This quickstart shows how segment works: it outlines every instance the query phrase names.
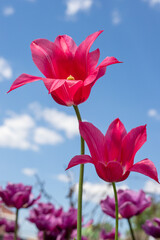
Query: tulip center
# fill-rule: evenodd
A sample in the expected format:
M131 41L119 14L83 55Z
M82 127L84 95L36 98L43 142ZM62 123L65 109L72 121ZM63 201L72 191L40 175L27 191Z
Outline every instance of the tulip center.
M68 78L67 76L67 80L75 80L75 78L71 75L70 74Z

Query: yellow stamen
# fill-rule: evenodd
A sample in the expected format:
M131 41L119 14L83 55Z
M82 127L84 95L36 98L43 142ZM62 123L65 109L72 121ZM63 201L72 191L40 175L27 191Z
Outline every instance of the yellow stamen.
M67 76L67 80L75 80L75 79L71 74L68 78Z

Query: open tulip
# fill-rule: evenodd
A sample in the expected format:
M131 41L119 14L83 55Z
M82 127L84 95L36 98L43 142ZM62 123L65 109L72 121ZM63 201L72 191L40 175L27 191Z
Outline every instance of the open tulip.
M142 146L146 141L147 136L146 133L146 125L137 127L133 129L127 134L125 127L119 119L115 119L110 125L105 135L105 137L93 124L86 122L79 122L79 127L80 133L82 137L86 142L90 151L91 156L87 155L78 155L72 158L69 164L67 169L68 169L79 164L91 163L94 164L97 173L104 181L111 182L119 182L125 180L129 176L130 172L138 172L147 176L153 179L158 182L158 176L157 171L155 165L148 159L144 159L134 165L134 158L136 153Z
M151 220L147 220L142 226L143 231L144 230L146 234L151 236L155 238L160 238L160 218L155 218Z
M151 205L151 198L146 196L146 194L141 190L137 192L132 190L127 189L125 190L118 190L117 197L118 195L118 204L119 214L120 218L124 218L128 219L143 212L143 211ZM114 198L110 198L108 195L107 198L101 201L100 204L103 212L108 215L114 218L115 218L115 202Z
M42 80L54 100L59 104L69 106L73 105L77 105L87 100L89 96L91 89L97 80L104 75L106 71L106 67L112 64L119 63L117 59L113 57L107 57L97 66L100 55L99 49L89 52L91 46L95 40L101 33L103 31L97 31L86 38L78 47L74 41L70 36L64 35L58 36L53 43L46 39L37 39L31 43L31 49L33 61L45 77L38 77L26 74L20 75L13 83L9 91L9 92L16 88L17 88L31 82Z

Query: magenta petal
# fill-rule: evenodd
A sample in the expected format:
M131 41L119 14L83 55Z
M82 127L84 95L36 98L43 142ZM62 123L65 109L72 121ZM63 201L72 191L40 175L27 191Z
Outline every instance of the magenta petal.
M153 179L159 183L158 178L158 174L155 166L152 161L148 160L150 159L145 159L143 160L142 160L139 162L135 164L130 168L129 169L128 171L138 172L147 176Z
M65 169L67 170L77 165L81 164L92 163L93 165L93 161L92 158L88 155L78 155L74 157L73 157L69 163L67 168Z
M91 84L91 88L95 82L97 78L97 75L99 71L97 68L96 70L89 75L84 81L84 86L87 86Z
M31 47L32 57L33 60L36 65L43 74L48 78L54 78L56 77L55 70L53 64L53 53L54 47L55 49L54 43L46 39L38 39L34 41L33 41L30 46Z
M94 126L93 124L86 122L79 122L79 127L80 133L83 138L86 142L90 151L93 161L99 161L99 160L103 161L104 158L103 154L104 140L104 136L99 129Z
M117 182L121 181L122 175L123 175L123 171L122 167L120 163L115 161L110 161L107 165L102 162L99 161L94 163L97 173L101 179L102 178L104 181L111 182Z
M114 57L106 57L98 66L98 68L101 68L106 67L110 65L118 63L123 63L119 61Z
M60 87L65 83L66 79L50 79L44 78L43 81L45 85L49 92L50 93L55 90L59 88Z
M66 35L61 35L57 36L54 42L54 44L55 44L67 55L72 55L70 56L74 55L77 48L77 46L73 39L70 36Z
M100 50L98 49L95 50L89 53L88 58L88 68L89 74L93 71L94 71L98 63L98 62L100 55Z
M122 154L121 152L122 165L125 166L125 170L128 171L129 168L133 165L134 159L136 153L142 146L146 141L147 140L146 125L142 126L140 126L133 129L124 137L122 144Z
M105 152L106 160L109 161L120 161L120 156L121 150L122 140L127 133L125 128L122 122L117 118L111 123L106 133L105 138Z
M10 90L6 93L8 93L13 90L26 84L29 83L40 80L43 80L43 78L34 76L27 74L21 74L13 83L10 88Z

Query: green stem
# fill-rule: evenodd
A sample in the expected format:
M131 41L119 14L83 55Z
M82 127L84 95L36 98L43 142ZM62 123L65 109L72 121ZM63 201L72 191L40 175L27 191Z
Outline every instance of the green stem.
M18 209L16 209L16 218L15 223L14 236L14 240L18 240L17 239L18 225Z
M127 218L129 226L132 239L132 240L136 240L135 235L134 237L134 232L132 226L131 221L132 220L128 219Z
M117 195L116 186L114 182L112 182L113 189L114 191L115 203L115 207L116 219L115 234L115 240L118 240L118 200Z
M81 240L81 233L82 229L81 231L82 225L82 200L83 186L83 182L84 168L84 164L81 164L80 166L79 183L78 200L78 206L77 223L77 240ZM82 121L80 113L78 107L73 105L78 121ZM85 151L84 144L84 140L81 136L81 155L83 155Z
M46 231L43 231L43 240L47 239L46 238Z

